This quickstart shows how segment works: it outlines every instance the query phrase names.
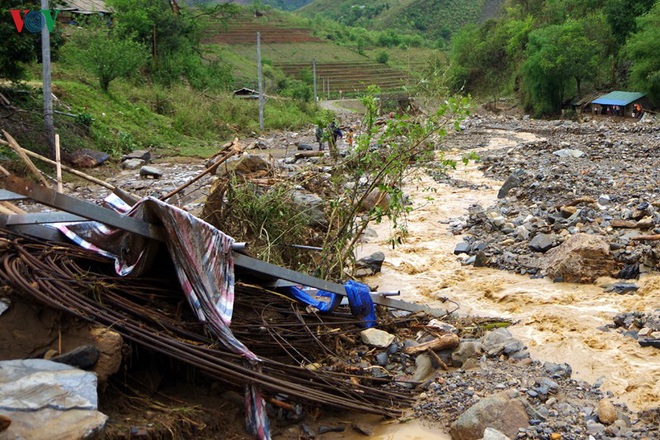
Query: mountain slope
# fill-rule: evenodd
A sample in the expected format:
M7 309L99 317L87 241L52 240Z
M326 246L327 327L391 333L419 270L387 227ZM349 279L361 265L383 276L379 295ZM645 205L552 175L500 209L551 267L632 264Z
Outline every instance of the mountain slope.
M494 16L504 0L377 0L366 3L362 0L317 0L295 11L300 15L311 17L318 15L335 20L347 25L361 26L373 30L390 30L407 33L419 33L431 38L448 40L450 35L466 24L479 22Z

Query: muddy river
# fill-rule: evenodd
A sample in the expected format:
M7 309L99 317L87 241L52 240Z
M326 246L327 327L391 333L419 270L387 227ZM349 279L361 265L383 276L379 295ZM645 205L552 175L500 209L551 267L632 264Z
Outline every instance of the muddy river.
M390 226L385 223L373 226L378 235L358 249L360 257L376 251L384 251L386 258L381 273L365 281L382 291L401 290L401 299L444 308L443 297L459 303L459 314L507 318L517 322L510 329L514 336L527 344L534 359L559 363L567 362L573 367L573 377L591 383L602 382L601 389L614 393L614 401L624 403L636 411L657 406L660 396L660 351L651 347L643 348L634 340L615 332L605 333L597 328L610 323L616 313L634 311L649 311L657 308L660 295L660 276L648 276L639 280L640 290L633 295L621 295L603 292L601 285L613 280L604 278L593 285L554 283L547 279L537 279L497 270L463 265L453 251L462 236L454 236L447 227L451 219L466 215L469 206L476 203L486 207L494 203L502 182L486 179L474 163L464 166L460 165L452 177L487 186L488 189L455 188L435 182L431 177L420 173L408 179L406 191L413 203L407 226L409 235L405 243L393 249L389 244ZM384 439L450 438L418 422L401 425L379 425L375 438ZM517 132L493 132L489 144L483 149L513 146L517 143L537 139L533 134ZM332 438L353 438L347 433Z

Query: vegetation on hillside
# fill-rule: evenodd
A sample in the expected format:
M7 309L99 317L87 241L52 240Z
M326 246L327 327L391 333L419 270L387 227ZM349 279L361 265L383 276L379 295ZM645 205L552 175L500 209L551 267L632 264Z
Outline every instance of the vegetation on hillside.
M655 0L508 0L503 15L479 25L466 26L452 39L451 62L449 76L452 89L483 96L497 96L516 94L524 106L538 115L557 113L572 102L593 91L631 88L648 94L649 100L656 105L660 104L660 36L659 32L660 4Z
M56 30L64 35L61 50L61 61L53 63L53 92L59 98L55 103L55 124L65 150L87 147L105 151L117 156L136 148L147 147L168 148L171 154L209 155L217 144L237 135L248 135L259 131L257 100L233 99L231 92L238 83L233 66L220 50L210 54L200 43L205 23L227 20L240 11L236 5L217 5L212 8L176 11L164 0L108 0L115 10L113 25L92 18L76 27L58 25ZM14 134L23 146L43 152L45 143L39 134L43 125L41 89L31 85L30 78L41 79L40 66L34 64L40 49L33 33L20 33L3 23L0 32L20 47L26 47L25 54L10 50L4 46L0 56L0 77L16 81L28 80L4 87L3 93L21 110L4 118L2 127ZM311 101L311 85L284 76L266 65L264 71L270 94L278 94L288 99L269 101L265 109L265 129L297 129L313 121L318 111ZM3 8L23 8L18 1L3 2Z
M354 27L360 27L374 31L390 31L398 35L416 35L422 37L422 41L429 42L438 47L444 47L454 33L467 24L476 22L481 18L486 0L378 0L370 2L355 0L316 0L295 12L309 18L318 17L331 20L344 25Z

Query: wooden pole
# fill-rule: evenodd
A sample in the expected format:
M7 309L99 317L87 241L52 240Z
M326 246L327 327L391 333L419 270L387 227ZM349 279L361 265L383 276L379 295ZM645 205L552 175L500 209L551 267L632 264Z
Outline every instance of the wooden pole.
M89 181L100 185L113 191L114 191L118 188L106 182L62 164L61 163L61 168L65 171ZM40 155L29 150L24 149L16 144L21 152L29 156L36 158L52 165L57 165L56 162L46 157ZM140 197L132 194L128 194L133 198L140 199ZM9 175L9 174L6 170L2 169L1 171L6 174ZM8 134L3 130L6 138ZM12 146L8 141L6 144ZM1 143L5 143L3 140Z
M26 152L27 151L20 147L20 146L11 135L4 130L2 130L5 138L8 142L10 147L16 152L26 165L28 168L37 178L45 187L50 187L48 183L41 173L31 160L27 157Z
M264 107L263 84L262 66L261 53L260 36L260 32L257 32L257 57L258 79L259 108L259 118L260 130L264 131Z
M57 190L59 193L63 193L62 172L60 152L60 141L59 134L55 134L55 144L56 166Z

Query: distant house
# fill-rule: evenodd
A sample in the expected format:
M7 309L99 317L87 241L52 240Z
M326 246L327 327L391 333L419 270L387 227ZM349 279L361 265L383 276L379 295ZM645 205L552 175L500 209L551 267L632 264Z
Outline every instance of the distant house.
M104 0L63 0L61 5L59 8L60 12L58 16L58 21L67 24L76 24L81 16L85 16L98 15L102 16L111 15L113 11L111 8L107 7Z
M243 87L233 92L233 96L237 98L250 99L258 99L259 97L259 92L249 88Z
M597 115L603 115L627 117L639 117L640 112L639 109L649 105L645 98L645 94L637 92L631 92L615 91L602 95L591 101L591 113Z

